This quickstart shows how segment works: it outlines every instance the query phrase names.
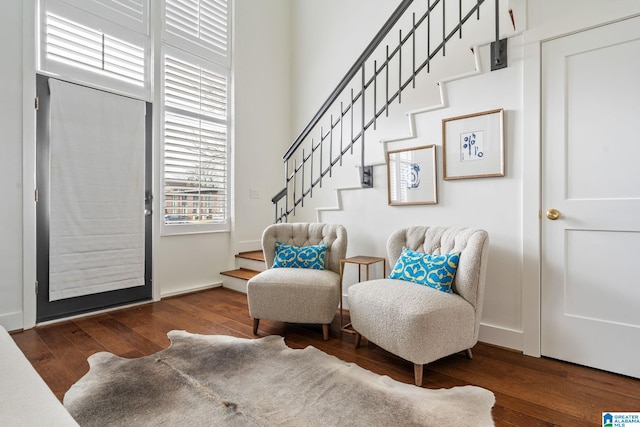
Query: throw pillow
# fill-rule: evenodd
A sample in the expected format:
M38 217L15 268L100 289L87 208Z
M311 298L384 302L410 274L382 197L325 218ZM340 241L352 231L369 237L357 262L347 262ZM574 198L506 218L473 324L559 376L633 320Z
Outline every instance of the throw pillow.
M460 258L460 252L449 253L440 255L434 254L427 254L414 251L408 248L403 248L402 252L388 278L408 281L428 286L446 293L453 293L451 288Z
M325 244L314 245L299 247L282 243L276 241L274 262L272 268L304 268L321 270L325 270L325 261L327 248Z

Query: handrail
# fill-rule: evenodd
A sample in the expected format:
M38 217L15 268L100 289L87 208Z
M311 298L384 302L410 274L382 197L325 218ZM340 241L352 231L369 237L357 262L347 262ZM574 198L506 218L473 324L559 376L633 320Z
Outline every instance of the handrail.
M312 119L296 139L283 156L283 160L287 161L322 118L349 83L358 72L364 63L376 49L396 23L413 2L413 0L403 0L366 48L346 74Z

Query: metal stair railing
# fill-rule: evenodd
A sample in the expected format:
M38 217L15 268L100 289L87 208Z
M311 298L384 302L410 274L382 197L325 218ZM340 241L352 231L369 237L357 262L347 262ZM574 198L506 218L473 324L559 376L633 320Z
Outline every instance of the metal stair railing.
M353 152L355 144L359 142L361 160L360 177L362 187L373 187L372 166L365 166L365 133L372 125L375 130L378 118L383 114L388 115L390 105L397 100L401 104L402 92L410 85L415 88L416 76L425 69L429 72L432 59L441 53L446 54L445 45L457 33L462 39L462 26L475 14L480 19L480 7L485 0L475 0L467 12L463 14L463 2L469 5L470 1L457 0L457 20L447 32L446 0L427 0L425 11L411 13L410 28L405 32L399 27L397 43L390 49L389 44L381 51L381 43L391 37L392 31L406 14L414 0L403 0L301 133L283 156L285 180L285 187L271 199L275 207L275 222L286 222L290 214L295 216L296 206L304 207L304 197L312 197L314 186L322 187L323 177L332 175L334 166L342 164L343 156ZM417 51L417 34L421 30L426 36L426 52ZM442 33L435 46L431 29L432 21L442 26ZM383 80L383 99L379 101L379 80ZM404 62L409 62L409 71L403 71ZM378 59L371 60L375 55L383 57L379 64ZM437 10L442 16L435 16ZM409 57L404 56L407 49ZM395 86L390 91L390 84Z

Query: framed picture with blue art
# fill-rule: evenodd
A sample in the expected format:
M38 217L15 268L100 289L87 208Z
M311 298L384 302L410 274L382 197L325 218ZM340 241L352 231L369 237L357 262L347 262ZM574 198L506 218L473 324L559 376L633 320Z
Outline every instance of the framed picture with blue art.
M504 156L504 109L496 109L488 111L461 116L443 119L442 124L443 146L443 179L448 180L488 177L501 177L505 175Z
M436 145L427 145L407 149L387 151L388 200L388 204L392 206L404 205L437 204L436 167Z

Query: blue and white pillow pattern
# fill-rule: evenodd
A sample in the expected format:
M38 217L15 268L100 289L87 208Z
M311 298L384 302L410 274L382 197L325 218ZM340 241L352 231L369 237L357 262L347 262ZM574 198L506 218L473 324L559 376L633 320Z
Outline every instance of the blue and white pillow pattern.
M325 261L327 248L325 244L314 245L298 247L280 242L276 242L274 262L272 268L301 268L325 270Z
M391 279L398 279L428 286L446 293L453 293L451 288L460 258L460 252L449 253L440 255L420 253L404 247L389 277Z

